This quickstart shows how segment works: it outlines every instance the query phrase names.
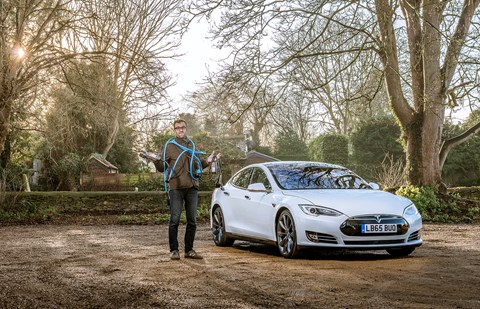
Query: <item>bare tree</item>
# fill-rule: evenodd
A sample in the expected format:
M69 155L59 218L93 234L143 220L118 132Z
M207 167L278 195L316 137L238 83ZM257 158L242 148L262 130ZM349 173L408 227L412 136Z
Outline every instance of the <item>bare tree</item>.
M79 55L62 48L59 43L62 33L72 26L75 20L68 8L68 1L59 0L55 1L31 0L14 1L2 0L0 4L0 154L4 149L4 144L10 129L15 100L29 93L39 82L38 78L41 72L67 59L72 58ZM17 106L20 110L23 106ZM18 103L27 101L23 100Z
M307 24L311 27L319 30L306 32L306 25L302 23L292 25L275 34L273 39L280 52L280 57L287 59L293 53L297 53L298 46L302 46L304 41L312 42L304 47L302 52L310 57L298 57L293 59L276 73L277 78L276 85L287 89L283 91L286 95L292 92L303 98L304 102L310 105L305 107L310 113L315 112L317 132L336 132L342 134L349 134L360 120L378 114L385 114L387 109L387 100L382 100L382 93L383 85L379 59L371 49L364 46L368 40L354 32L337 25L325 26L329 21L325 19ZM340 41L342 49L353 51L348 53L320 53L324 50L338 50ZM321 40L314 39L321 31L325 32ZM315 106L310 106L312 102L316 102ZM300 32L304 35L295 35Z
M255 80L250 80L250 84L246 82L231 82L236 79L228 73L209 76L206 80L202 89L192 94L188 99L193 106L195 106L199 116L210 121L214 118L217 123L224 123L219 131L229 132L232 126L236 132L237 126L232 125L237 122L242 123L243 130L247 130L251 135L254 142L258 145L260 144L262 131L267 125L268 119L275 104L275 99L270 89L264 86L260 89L255 83Z
M86 1L76 1L78 12L84 17L79 24L75 32L71 33L70 48L75 48L81 51L100 51L104 52L100 61L104 62L113 72L113 79L116 95L103 103L110 105L109 110L116 110L110 117L110 135L102 150L102 154L106 156L116 140L122 115L126 113L133 124L145 121L154 121L167 116L170 111L170 106L166 97L166 89L172 85L172 81L167 71L164 59L177 57L175 52L181 41L181 35L185 29L183 20L178 10L181 1L177 0L160 1L140 0L90 0Z
M195 15L209 15L214 10L223 10L222 18L214 34L222 46L231 46L234 50L232 70L247 77L254 75L267 81L283 68L297 59L312 60L331 55L376 52L380 58L391 107L402 129L406 144L408 181L417 185L431 185L441 181L441 168L448 151L455 145L464 141L480 130L480 121L454 139L442 140L442 131L447 109L458 104L476 104L480 79L477 72L480 64L478 39L480 34L478 7L480 0L448 1L420 0L391 0L346 1L306 0L293 2L287 1L199 1L194 2L188 9ZM283 46L263 44L272 34L282 32L296 37L298 44L290 50ZM348 45L340 34L350 33L352 37L358 37L356 45ZM327 46L320 44L337 33L339 38L334 45ZM317 46L316 50L309 50L310 46ZM344 68L348 67L351 63L345 63Z
M0 154L3 150L5 141L11 126L12 114L16 99L36 90L38 85L49 77L44 73L48 69L57 68L67 60L90 56L91 60L105 62L114 73L116 88L119 94L104 103L116 106L116 112L109 116L112 121L109 142L104 146L103 153L108 153L118 132L119 115L126 112L132 124L142 120L141 110L154 109L156 118L169 106L165 102L165 90L171 83L162 59L174 56L173 51L180 41L179 37L184 30L181 17L175 16L180 1L88 1L58 0L54 1L32 0L2 0L0 7ZM22 106L17 107L22 111Z
M303 91L291 91L283 97L276 101L276 105L270 118L268 131L270 136L272 136L279 131L278 128L285 130L290 129L297 133L297 134L302 141L306 142L316 134L319 132L318 128L324 125L319 122L320 117L317 104L311 97L304 96Z
M461 83L471 83L478 85L478 80L457 80L458 85L452 83L463 57L462 48L473 39L469 32L472 21L479 22L474 16L480 1L465 1L463 4L457 1L450 5L446 2L399 1L404 17L408 44L412 99L410 103L404 94L400 75L394 21L395 11L393 7L382 1L375 1L380 37L381 57L384 65L386 83L393 110L402 126L405 135L409 180L416 184L432 184L441 181L441 168L450 148L464 141L480 130L480 122L456 139L442 140L442 133L449 92L455 92L455 88ZM453 32L444 26L456 24ZM472 36L477 37L478 33Z
M383 90L382 75L366 57L361 57L347 68L343 67L347 60L345 55L334 55L308 61L294 61L291 71L281 75L277 85L284 88L283 95L289 97L280 99L276 108L276 123L288 122L289 118L296 116L296 123L308 123L314 128L306 135L318 134L324 132L336 132L342 134L348 134L353 131L360 120L388 113L388 100L385 99L386 95ZM296 131L301 136L306 136L303 128Z
M325 26L328 21L316 20L310 23L294 23L286 16L276 15L278 20L269 25L256 15L252 13L265 28L258 30L263 35L257 35L254 23L246 31L252 33L250 41L238 31L229 35L231 41L239 43L241 47L226 41L220 32L226 29L218 30L217 37L234 50L234 63L223 67L220 75L224 78L219 82L236 91L238 97L243 92L252 94L249 100L235 106L235 115L247 115L262 102L256 98L263 92L263 88L268 87L271 99L269 105L274 114L267 122L273 124L264 126L263 135L270 136L280 127L293 129L301 137L307 139L315 133L334 131L341 133L349 133L354 127L357 120L369 114L384 113L386 102L376 99L382 88L380 65L378 58L370 47L356 48L365 43L366 39L338 26L332 31ZM323 54L318 51L338 49L338 42L342 43L344 49L355 49L353 53ZM324 27L331 35L324 34L326 39L314 40L318 33L306 30L316 28L320 33ZM263 46L275 46L270 50ZM252 83L257 87L250 90ZM225 16L234 15L228 11ZM273 7L278 14L279 8ZM250 8L246 11L251 12L255 10ZM308 39L311 43L305 44ZM234 117L230 120L239 119Z

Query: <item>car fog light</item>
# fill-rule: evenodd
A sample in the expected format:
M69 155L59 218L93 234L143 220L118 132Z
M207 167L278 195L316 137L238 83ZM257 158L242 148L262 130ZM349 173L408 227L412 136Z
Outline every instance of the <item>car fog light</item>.
M307 230L306 235L308 239L309 240L313 242L318 242L318 238L317 233L308 231Z

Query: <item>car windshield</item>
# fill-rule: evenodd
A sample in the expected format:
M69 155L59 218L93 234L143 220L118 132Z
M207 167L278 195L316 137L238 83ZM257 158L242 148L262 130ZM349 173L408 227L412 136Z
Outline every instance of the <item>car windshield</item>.
M368 183L360 177L348 169L327 166L305 165L284 165L282 166L270 166L269 168L278 184L281 188L286 190L309 189L371 189Z

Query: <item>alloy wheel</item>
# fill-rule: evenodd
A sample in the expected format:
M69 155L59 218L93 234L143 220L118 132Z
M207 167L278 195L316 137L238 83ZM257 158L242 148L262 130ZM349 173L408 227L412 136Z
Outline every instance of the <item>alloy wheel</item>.
M291 214L288 210L284 210L281 214L277 222L276 232L277 236L277 246L281 255L287 258L291 258L295 256L298 252L296 236L295 226L293 218Z
M223 214L223 213L220 207L218 207L214 210L212 220L212 231L213 239L216 245L219 246L230 246L233 244L234 240L227 237L225 227L225 220Z

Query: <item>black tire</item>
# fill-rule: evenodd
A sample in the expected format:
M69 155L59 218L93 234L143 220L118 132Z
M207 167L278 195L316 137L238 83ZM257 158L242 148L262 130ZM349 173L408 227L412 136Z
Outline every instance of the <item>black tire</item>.
M391 255L397 257L405 257L414 252L415 248L416 247L406 247L402 248L398 248L386 249L387 252Z
M296 256L298 252L295 223L291 214L289 210L285 209L281 213L276 223L276 229L277 247L281 255L286 258L292 258Z
M225 220L223 214L223 213L220 207L216 207L213 212L212 217L212 231L213 239L214 243L218 246L232 246L234 242L234 239L228 238L226 234L225 225Z

